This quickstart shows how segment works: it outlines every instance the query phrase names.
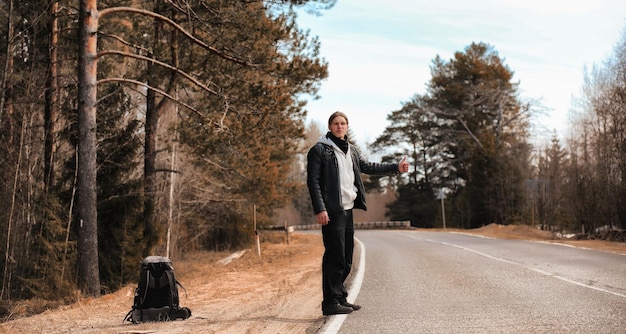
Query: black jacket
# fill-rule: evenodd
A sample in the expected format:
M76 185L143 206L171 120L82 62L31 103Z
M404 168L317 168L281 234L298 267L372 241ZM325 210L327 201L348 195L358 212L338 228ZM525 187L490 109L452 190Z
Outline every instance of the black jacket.
M318 141L309 151L307 155L307 184L313 207L315 214L326 211L330 214L335 213L340 213L344 211L341 202L341 192L339 179L338 164L333 147ZM357 197L354 203L354 208L366 210L365 192L360 173L372 175L389 175L398 173L398 163L372 163L362 159L359 153L354 149L350 149L352 159L355 178L355 185L357 188Z

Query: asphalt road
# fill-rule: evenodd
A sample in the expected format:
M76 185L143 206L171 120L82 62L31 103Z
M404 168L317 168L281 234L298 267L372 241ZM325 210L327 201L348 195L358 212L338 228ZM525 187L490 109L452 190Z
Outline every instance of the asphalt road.
M405 231L358 230L356 236L363 244L365 258L363 280L355 300L364 308L345 317L337 332L346 334L385 333L626 333L626 256L622 255L545 243L517 240L494 239L456 233Z

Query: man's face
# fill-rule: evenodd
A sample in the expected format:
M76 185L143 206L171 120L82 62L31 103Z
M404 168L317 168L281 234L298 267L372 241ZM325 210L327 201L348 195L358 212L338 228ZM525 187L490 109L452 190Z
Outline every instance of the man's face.
M347 133L348 129L348 125L347 121L344 117L340 116L338 116L334 118L329 126L329 129L334 136L338 138L343 139Z

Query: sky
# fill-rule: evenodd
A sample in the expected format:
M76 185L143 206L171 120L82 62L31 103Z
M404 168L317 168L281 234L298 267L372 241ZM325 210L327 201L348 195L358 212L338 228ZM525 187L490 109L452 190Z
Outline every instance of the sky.
M437 55L448 62L457 51L463 52L471 43L483 42L492 46L506 65L514 72L513 82L519 82L520 99L538 101L547 111L535 120L533 126L535 135L547 137L555 131L561 138L567 131L567 118L573 99L580 96L585 70L595 65L602 65L610 56L626 30L626 0L441 0L437 1L417 0L338 0L333 8L321 12L321 17L299 11L297 22L299 26L320 39L322 56L329 64L329 77L323 81L318 100L309 101L307 122L317 122L325 131L328 115L337 110L345 112L349 119L349 125L359 145L370 144L388 127L387 115L399 109L416 94L423 94L431 77L430 66Z

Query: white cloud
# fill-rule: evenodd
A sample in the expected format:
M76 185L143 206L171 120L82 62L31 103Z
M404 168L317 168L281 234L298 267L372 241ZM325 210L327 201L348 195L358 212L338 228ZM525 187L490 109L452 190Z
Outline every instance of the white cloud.
M607 5L602 1L598 0L594 1L584 0L570 0L566 2L546 0L527 0L499 1L493 0L489 1L494 5L502 4L503 5L518 9L525 9L532 13L543 15L552 15L581 14L588 13Z

